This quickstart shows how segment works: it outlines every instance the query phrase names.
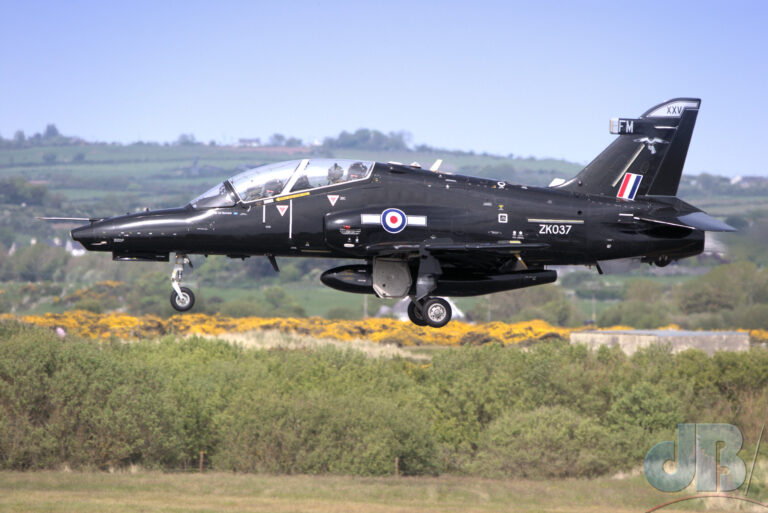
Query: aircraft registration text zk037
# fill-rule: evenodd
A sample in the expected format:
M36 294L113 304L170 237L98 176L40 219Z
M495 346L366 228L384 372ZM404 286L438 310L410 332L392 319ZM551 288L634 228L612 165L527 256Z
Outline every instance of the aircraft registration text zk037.
M540 224L539 234L552 235L566 235L570 233L572 225L554 224Z

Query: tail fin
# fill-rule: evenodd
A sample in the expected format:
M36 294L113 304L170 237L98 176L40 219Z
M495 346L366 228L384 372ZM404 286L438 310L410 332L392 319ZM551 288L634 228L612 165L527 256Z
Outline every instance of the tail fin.
M638 195L653 195L676 196L684 164L697 116L701 100L692 98L676 98L651 108L637 119L615 118L611 120L611 132L620 135L574 178L556 187L574 192L612 196L632 201Z

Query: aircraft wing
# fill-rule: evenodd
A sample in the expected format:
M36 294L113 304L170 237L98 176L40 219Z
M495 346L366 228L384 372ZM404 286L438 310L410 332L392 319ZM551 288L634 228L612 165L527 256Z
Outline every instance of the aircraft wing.
M384 254L394 254L417 251L423 249L433 254L448 253L470 253L479 252L489 254L518 254L529 251L546 249L550 246L545 243L525 243L518 241L476 242L453 242L434 240L436 241L425 241L421 243L377 243L366 246L367 253Z

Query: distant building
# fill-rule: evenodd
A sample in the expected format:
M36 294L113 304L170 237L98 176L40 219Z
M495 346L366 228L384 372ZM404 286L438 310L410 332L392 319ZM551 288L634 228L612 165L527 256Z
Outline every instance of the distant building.
M67 252L72 256L77 257L85 255L87 252L83 246L78 242L70 240L67 240L64 247Z
M746 189L754 187L761 187L768 186L768 177L758 176L736 176L730 180L731 185L737 185L742 188Z
M262 146L260 138L240 138L238 141L238 147L258 147Z

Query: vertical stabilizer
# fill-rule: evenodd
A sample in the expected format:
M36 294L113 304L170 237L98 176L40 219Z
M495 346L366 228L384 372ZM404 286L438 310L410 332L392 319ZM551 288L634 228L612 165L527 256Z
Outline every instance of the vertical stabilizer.
M676 195L701 101L693 98L677 98L653 107L636 119L616 118L610 120L610 131L619 136L574 178L555 187L580 193L612 196L631 202L636 196L651 195L672 196Z

